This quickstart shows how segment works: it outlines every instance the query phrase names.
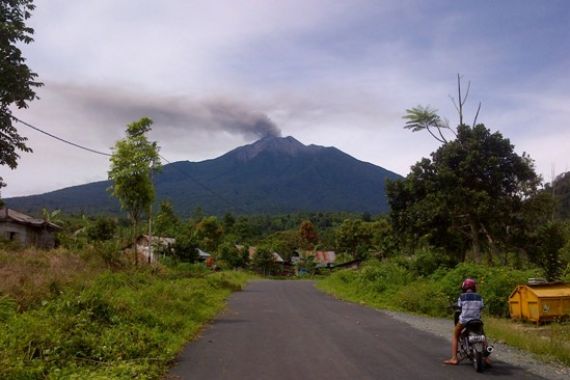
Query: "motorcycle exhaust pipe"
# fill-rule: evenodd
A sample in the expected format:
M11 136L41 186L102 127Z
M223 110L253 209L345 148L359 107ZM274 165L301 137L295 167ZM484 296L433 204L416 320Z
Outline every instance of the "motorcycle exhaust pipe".
M494 351L494 347L491 345L489 345L486 349L487 353L490 354Z

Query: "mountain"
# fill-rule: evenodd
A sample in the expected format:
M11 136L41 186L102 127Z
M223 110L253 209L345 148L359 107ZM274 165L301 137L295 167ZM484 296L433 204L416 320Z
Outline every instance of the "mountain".
M207 214L222 214L229 211L238 214L273 213L286 213L302 211L346 211L380 213L388 211L384 180L402 177L381 167L358 160L336 148L302 144L292 137L266 137L251 144L239 147L215 159L198 162L181 161L166 165L160 173L155 176L157 202L166 199L170 200L179 214L187 216L199 206ZM66 212L107 213L118 213L120 209L117 201L105 191L110 185L109 180L66 188L39 195L4 199L7 206L27 213L36 213L43 208L60 209Z

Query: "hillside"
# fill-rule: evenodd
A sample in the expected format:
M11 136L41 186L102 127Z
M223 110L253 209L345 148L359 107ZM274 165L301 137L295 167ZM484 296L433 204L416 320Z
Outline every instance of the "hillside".
M271 213L285 213L303 211L343 211L381 213L388 210L385 192L385 180L400 178L400 176L381 167L358 160L335 148L312 145L306 146L292 137L267 137L254 143L237 148L215 159L198 162L181 161L166 165L155 178L158 201L169 199L180 214L186 216L199 206L208 214L222 214L229 211L238 214ZM84 212L92 214L120 212L118 202L109 196L106 190L111 184L108 180L71 187L39 195L9 198L4 201L9 207L29 213L36 213L43 208L56 209L74 213Z

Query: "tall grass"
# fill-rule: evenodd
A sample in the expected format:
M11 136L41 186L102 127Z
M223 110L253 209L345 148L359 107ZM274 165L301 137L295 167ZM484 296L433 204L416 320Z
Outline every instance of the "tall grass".
M227 296L233 291L241 289L248 279L248 274L235 272L219 273L207 273L193 266L147 269L127 268L112 272L94 258L82 258L68 252L54 252L46 253L38 252L38 256L14 258L3 256L0 266L7 274L8 268L37 270L38 276L19 272L10 274L8 284L4 283L0 295L0 379L107 379L158 379L184 344L196 334L200 327L221 309ZM38 294L31 290L24 292L17 290L18 280L26 287L38 286ZM77 274L64 270L71 263L77 264ZM47 268L59 268L58 276L49 276ZM51 291L53 281L57 281L58 292Z

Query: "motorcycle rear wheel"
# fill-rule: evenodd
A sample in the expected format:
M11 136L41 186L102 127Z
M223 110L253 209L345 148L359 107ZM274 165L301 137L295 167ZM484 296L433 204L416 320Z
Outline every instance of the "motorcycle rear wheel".
M483 372L484 367L483 358L482 352L479 352L475 350L474 352L473 363L474 367L477 372Z

